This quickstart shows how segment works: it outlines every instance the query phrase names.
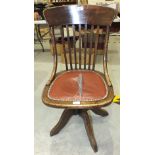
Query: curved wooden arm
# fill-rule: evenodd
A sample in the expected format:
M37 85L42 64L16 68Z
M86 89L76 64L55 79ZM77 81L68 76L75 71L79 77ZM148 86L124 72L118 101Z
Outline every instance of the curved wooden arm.
M103 67L106 80L108 84L108 86L112 86L112 84L108 73L107 62L107 56L108 46L109 34L110 30L108 25L106 28L106 31L105 41L104 50L103 63Z
M104 67L104 72L106 80L108 84L108 86L110 86L111 88L112 85L109 74L108 73L107 65L105 63L103 67Z
M57 67L56 63L54 63L53 69L49 80L47 81L46 86L49 86L51 84L55 77L56 73Z
M52 40L53 54L54 59L53 68L50 79L48 81L46 84L46 86L49 86L54 79L56 74L57 68L57 51L55 38L54 33L54 27L52 27L52 34L51 31L51 27L50 29L49 33L50 31L51 40Z

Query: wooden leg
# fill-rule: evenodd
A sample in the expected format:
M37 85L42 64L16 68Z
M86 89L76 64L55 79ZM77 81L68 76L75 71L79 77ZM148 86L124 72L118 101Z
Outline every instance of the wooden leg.
M80 115L82 118L84 122L86 131L92 148L93 148L94 152L97 152L98 150L97 144L96 141L94 134L90 116L88 114L87 110L77 110L65 109L62 114L59 121L58 122L55 127L51 130L50 135L52 136L58 133L67 123L73 114L74 115ZM90 109L96 114L102 116L107 116L108 114L108 112L107 111L103 109L96 108L94 109Z
M80 114L80 115L83 119L85 126L86 131L91 145L95 153L96 151L97 153L98 147L97 149L97 144L95 138L92 125L90 120L90 116L88 115L87 111L83 110Z
M66 125L70 118L73 114L73 110L71 110L65 109L62 114L59 121L58 122L54 128L53 127L50 133L50 136L52 136L56 134Z
M93 112L98 115L103 116L103 117L108 116L108 112L106 110L99 108L95 108L97 109L92 109Z

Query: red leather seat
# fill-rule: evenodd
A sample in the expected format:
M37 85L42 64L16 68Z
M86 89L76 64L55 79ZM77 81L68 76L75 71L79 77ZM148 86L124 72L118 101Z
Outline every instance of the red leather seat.
M73 71L68 71L61 74L57 76L55 80L52 83L48 92L48 97L53 100L68 101L73 101L77 100L82 101L95 101L103 99L108 95L108 91L106 83L100 74L94 71L80 70L75 70ZM82 80L81 85L82 85L81 89L81 93L80 95L79 82L79 77L82 77Z

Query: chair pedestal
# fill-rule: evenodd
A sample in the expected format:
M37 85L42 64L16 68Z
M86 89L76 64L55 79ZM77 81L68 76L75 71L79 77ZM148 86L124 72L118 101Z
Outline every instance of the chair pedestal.
M77 110L69 109L65 109L62 114L58 122L55 126L54 129L53 127L50 133L50 136L56 135L67 123L71 117L73 115L77 115L81 116L84 122L86 131L91 145L95 153L98 150L96 140L94 134L92 125L91 120L91 118L87 111L90 110L88 109L81 109ZM108 115L108 112L103 109L99 108L95 108L97 109L90 109L91 110L96 114L101 116L104 117Z

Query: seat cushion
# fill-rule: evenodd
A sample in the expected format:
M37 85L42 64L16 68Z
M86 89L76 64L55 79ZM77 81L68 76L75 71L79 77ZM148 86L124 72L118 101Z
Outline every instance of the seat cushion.
M50 87L48 92L48 96L50 99L64 101L94 101L104 99L107 95L108 94L107 87L106 83L103 78L100 74L94 71L74 70L76 71L67 71L58 75L52 83Z

